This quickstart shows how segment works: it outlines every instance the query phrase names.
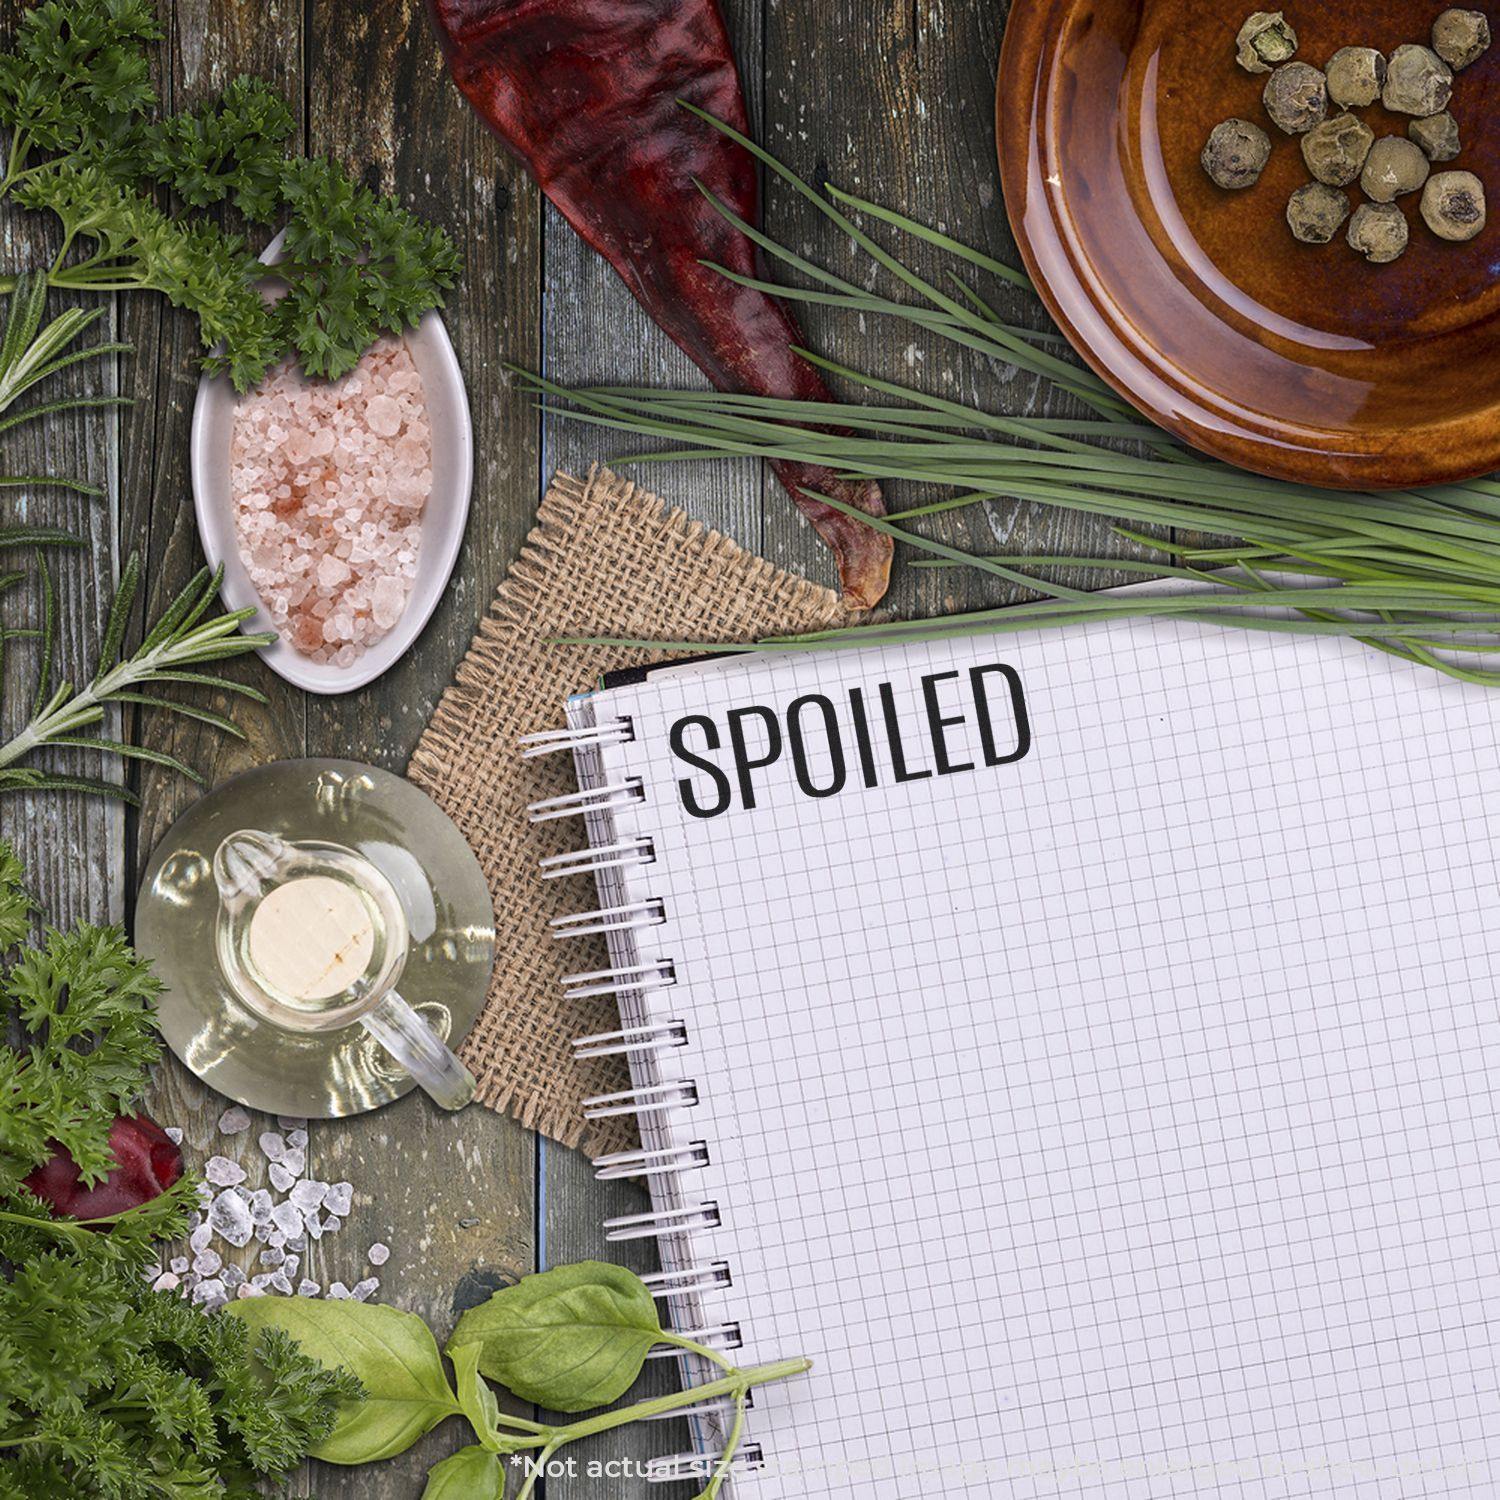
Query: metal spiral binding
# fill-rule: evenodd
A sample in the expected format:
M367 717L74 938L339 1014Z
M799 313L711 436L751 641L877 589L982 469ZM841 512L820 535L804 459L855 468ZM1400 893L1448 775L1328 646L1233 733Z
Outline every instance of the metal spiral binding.
M617 1216L604 1221L606 1241L615 1242L691 1234L721 1227L722 1219L717 1202L704 1202L693 1206L677 1209L655 1210L641 1214Z
M633 740L633 722L627 716L590 725L540 732L521 737L516 741L522 748L522 757L529 759L553 753L568 752L590 745L601 746L629 743Z
M551 919L549 923L554 940L598 934L616 933L663 924L666 919L665 904L659 900L651 899Z
M680 1454L649 1461L644 1468L645 1477L649 1483L663 1483L710 1478L723 1456L721 1452ZM731 1469L753 1469L765 1466L764 1450L758 1443L749 1442L742 1445L731 1462Z
M653 841L646 837L635 837L604 846L591 846L584 849L546 857L538 862L543 879L555 879L573 875L590 874L609 868L648 864L654 861Z
M708 1166L710 1161L706 1142L695 1141L684 1147L670 1147L653 1150L643 1149L614 1153L592 1159L596 1179L602 1181L620 1180L677 1174Z
M725 1289L733 1284L728 1261L716 1261L706 1266L696 1265L645 1274L640 1278L654 1297L666 1297L685 1292Z
M626 1056L669 1051L688 1045L689 1038L685 1021L673 1020L625 1028L616 1032L601 1033L573 1039L574 1057L579 1060L617 1055Z
M583 815L591 811L620 809L645 800L644 785L640 777L631 777L624 781L539 800L528 805L529 822L536 823Z
M562 976L561 982L566 998L579 999L668 988L676 983L675 969L670 960L658 960L640 964L624 965Z
M628 1114L643 1115L696 1106L698 1099L697 1085L690 1081L652 1085L584 1099L582 1103L584 1118L592 1120Z
M724 1351L730 1351L742 1347L743 1339L740 1323L730 1321L705 1328L684 1330L682 1336L702 1345ZM648 1353L647 1358L659 1358L674 1357L681 1352L680 1347L665 1343L654 1347Z
M684 1336L708 1349L738 1349L743 1341L739 1322L718 1320L701 1299L733 1286L730 1264L723 1260L695 1262L693 1237L722 1227L719 1203L690 1194L691 1173L711 1166L708 1142L678 1137L665 1118L700 1103L697 1082L674 1076L665 1056L691 1042L685 1021L653 1015L647 995L678 983L674 959L653 957L634 933L668 922L664 901L639 895L632 872L656 861L654 839L642 833L633 813L647 800L644 780L609 765L608 749L634 740L634 723L624 716L595 724L581 722L592 710L581 704L569 710L574 727L527 736L521 743L525 757L578 752L581 790L539 799L527 808L531 823L584 818L589 847L540 860L543 879L592 874L601 892L597 909L556 918L549 923L553 939L603 936L609 948L609 966L563 976L563 992L573 1000L615 996L622 1011L621 1029L575 1038L574 1055L582 1060L623 1056L631 1061L635 1087L583 1100L583 1115L591 1121L632 1114L641 1121L643 1146L598 1157L592 1166L599 1181L638 1180L655 1185L653 1211L612 1217L603 1224L606 1242L656 1240L664 1269L643 1277L652 1296L670 1304L663 1325L692 1324ZM647 1477L656 1482L710 1475L721 1460L723 1443L735 1415L732 1401L706 1399L663 1415L663 1420L688 1416L701 1453L660 1458L647 1466ZM713 1379L706 1357L663 1342L648 1357L684 1359L683 1378L689 1387ZM765 1463L760 1445L747 1441L733 1459L736 1471Z

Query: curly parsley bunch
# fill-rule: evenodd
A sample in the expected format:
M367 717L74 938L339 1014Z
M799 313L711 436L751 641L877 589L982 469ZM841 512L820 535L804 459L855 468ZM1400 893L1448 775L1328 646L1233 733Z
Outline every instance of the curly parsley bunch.
M23 1178L63 1144L90 1182L110 1171L109 1136L117 1115L135 1105L161 1049L154 1018L157 983L117 929L82 925L29 945L31 911L16 856L0 842L0 951L13 956L0 975L0 1033L18 1036L15 1046L0 1044L0 1500L259 1500L261 1478L282 1478L334 1429L340 1403L360 1399L360 1383L343 1371L328 1371L277 1329L255 1334L240 1320L202 1312L174 1297L151 1291L146 1278L158 1240L182 1232L197 1186L190 1177L155 1198L90 1225L57 1217L23 1186Z
M0 122L11 136L0 191L28 209L52 211L60 219L64 241L48 274L53 285L94 291L155 290L198 316L210 367L227 369L238 389L249 389L292 350L309 374L332 378L348 372L381 333L397 333L440 304L459 273L459 258L447 234L406 211L392 198L372 193L331 162L288 157L295 124L289 106L261 79L238 77L214 100L178 115L158 116L146 51L162 34L149 0L46 0L21 20L11 52L0 57ZM267 274L241 237L187 211L228 205L251 224L286 224L285 251L275 271L287 294L274 304L263 299L257 285ZM185 211L163 212L157 198L163 191Z

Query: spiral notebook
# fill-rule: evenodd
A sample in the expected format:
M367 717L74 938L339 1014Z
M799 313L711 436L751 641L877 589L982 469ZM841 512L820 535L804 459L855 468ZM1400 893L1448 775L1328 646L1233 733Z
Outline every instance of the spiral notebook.
M1148 621L867 649L716 658L619 677L567 704L567 726L529 746L574 754L581 790L532 814L579 817L588 836L544 873L593 872L599 908L558 923L558 933L606 932L610 967L569 977L571 992L618 995L621 1030L578 1045L629 1057L633 1088L589 1105L639 1116L643 1149L596 1162L599 1175L648 1181L652 1211L610 1222L607 1239L655 1238L663 1267L651 1282L674 1327L749 1364L806 1353L811 1374L757 1391L733 1485L744 1500L818 1496L1492 1496L1500 1491L1500 981L1500 698L1347 642ZM695 1453L662 1459L655 1478L702 1474L724 1442L723 1413L708 1402L694 1418Z

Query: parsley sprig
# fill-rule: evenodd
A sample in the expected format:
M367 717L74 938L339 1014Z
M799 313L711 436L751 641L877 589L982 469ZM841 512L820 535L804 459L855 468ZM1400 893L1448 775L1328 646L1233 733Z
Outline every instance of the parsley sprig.
M11 131L0 192L25 208L56 214L63 234L48 274L54 286L97 292L152 290L197 315L210 369L227 369L238 389L248 389L293 350L309 374L332 378L348 372L380 334L399 332L438 305L456 280L460 260L447 234L358 183L336 163L287 156L295 125L288 105L263 80L239 76L217 98L177 115L161 115L149 78L148 49L162 34L149 0L50 0L25 14L10 53L0 57L0 125ZM274 272L287 294L275 303L262 298L258 285L267 274L242 237L190 212L223 205L253 225L286 224L283 255Z
M190 1175L167 1193L103 1221L58 1220L21 1186L21 1178L63 1142L91 1182L109 1170L108 1136L114 1117L136 1105L160 1049L154 1004L159 985L118 929L81 925L28 946L32 912L13 850L0 842L0 951L13 955L0 969L0 1032L19 1036L14 1047L0 1043L0 1500L76 1495L81 1500L259 1500L261 1477L281 1478L332 1432L341 1404L360 1400L359 1381L342 1371L327 1371L278 1329L254 1338L238 1319L205 1314L176 1298L151 1291L145 1278L160 1238L181 1233L197 1189Z

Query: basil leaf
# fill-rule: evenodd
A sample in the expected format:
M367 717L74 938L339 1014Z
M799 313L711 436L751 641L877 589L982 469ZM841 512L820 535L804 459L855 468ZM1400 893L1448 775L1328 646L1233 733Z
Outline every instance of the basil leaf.
M329 1301L281 1297L266 1297L237 1301L225 1311L256 1329L279 1327L297 1342L304 1352L329 1368L342 1366L358 1377L367 1392L366 1400L343 1413L330 1436L311 1453L333 1464L352 1465L389 1458L402 1452L442 1420L461 1411L449 1384L434 1337L420 1318L391 1307L348 1301Z
M505 1470L501 1460L495 1454L480 1446L469 1446L431 1468L421 1500L503 1500Z
M649 1349L660 1340L662 1331L655 1303L641 1279L621 1267L587 1261L522 1278L461 1317L446 1351L457 1362L456 1350L471 1343L480 1346L479 1370L524 1399L558 1412L577 1412L613 1402L634 1384Z
M479 1373L481 1346L476 1343L458 1346L449 1353L455 1368L459 1407L473 1427L482 1446L492 1452L508 1451L504 1438L499 1430L499 1409L496 1397Z

